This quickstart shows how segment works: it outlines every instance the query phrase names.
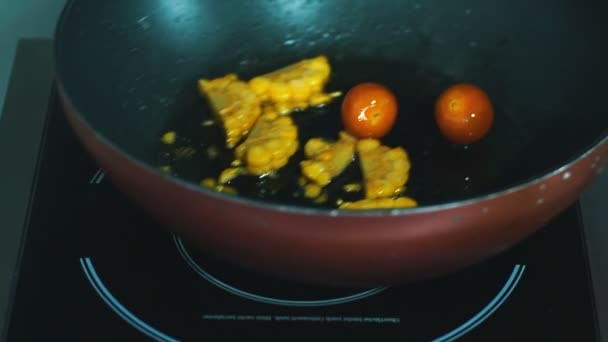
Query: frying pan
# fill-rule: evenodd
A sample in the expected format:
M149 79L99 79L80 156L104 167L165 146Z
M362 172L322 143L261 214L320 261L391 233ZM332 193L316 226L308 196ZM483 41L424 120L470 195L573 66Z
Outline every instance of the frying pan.
M388 1L339 0L327 1L305 0L242 1L166 0L95 1L73 0L67 4L56 30L55 48L57 83L67 119L84 146L117 187L169 230L184 237L202 251L244 267L280 277L333 286L372 286L419 280L451 273L500 253L534 233L572 202L597 177L608 161L607 67L605 1L538 0ZM235 72L245 79L321 53L329 58L333 72L327 89L345 91L359 82L373 81L385 84L397 94L400 108L397 122L384 144L405 147L413 163L406 193L419 201L418 208L346 212L300 200L284 192L297 177L297 160L289 164L276 180L245 180L238 195L214 192L198 185L201 178L222 168L222 161L196 157L175 167L173 175L158 170L168 152L159 139L168 129L177 131L181 144L200 150L221 140L221 132L200 125L211 113L196 89L196 80ZM441 137L433 120L433 102L444 88L456 82L471 82L485 89L496 107L495 126L483 140L467 147L452 145ZM302 141L317 134L330 137L340 129L339 100L323 108L296 117ZM357 177L356 172L345 176L347 181Z

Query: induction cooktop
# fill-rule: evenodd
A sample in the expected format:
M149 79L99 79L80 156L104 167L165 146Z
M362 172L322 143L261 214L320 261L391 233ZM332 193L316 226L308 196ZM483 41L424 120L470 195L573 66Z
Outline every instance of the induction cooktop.
M252 272L208 255L163 227L121 194L82 148L66 122L54 92L49 107L18 270L18 276L5 335L8 341L60 340L65 341L154 341L343 339L394 341L600 341L579 203L574 204L533 236L501 255L447 276L419 282L366 289L328 288L292 282Z

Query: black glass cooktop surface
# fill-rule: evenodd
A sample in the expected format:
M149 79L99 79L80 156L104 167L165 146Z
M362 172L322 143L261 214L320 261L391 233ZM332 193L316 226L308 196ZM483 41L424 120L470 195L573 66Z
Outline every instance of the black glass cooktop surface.
M165 230L117 191L83 150L70 130L56 101L51 101L23 249L15 295L7 332L8 341L58 340L105 341L297 340L314 338L319 339L405 341L598 341L597 322L579 207L576 203L534 236L500 256L446 277L412 284L368 289L341 289L310 286L272 278L240 269L197 251L185 241Z

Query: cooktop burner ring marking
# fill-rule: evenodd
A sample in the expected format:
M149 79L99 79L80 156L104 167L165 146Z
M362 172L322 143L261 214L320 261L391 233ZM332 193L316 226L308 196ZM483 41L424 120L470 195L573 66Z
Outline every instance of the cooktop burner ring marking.
M92 287L99 296L106 304L113 311L126 322L142 333L156 341L163 342L178 342L178 340L163 333L146 323L137 317L122 305L111 293L103 283L97 274L89 257L85 258L80 258L80 263L84 273Z
M167 342L179 341L154 328L135 316L118 301L105 286L97 274L90 258L80 258L80 263L84 273L89 282L95 291L106 304L109 307L120 317L137 330L156 341ZM432 342L451 342L456 340L467 334L493 315L496 310L501 307L510 296L519 283L526 269L526 265L515 264L512 272L507 281L495 297L481 310L477 314L455 329L433 340Z
M471 318L455 329L433 340L432 342L449 342L457 340L477 327L487 319L493 315L495 311L503 305L505 301L509 298L513 291L517 286L526 269L526 265L515 264L512 272L507 281L495 297L481 310Z
M186 249L181 239L174 234L173 239L180 254L189 267L193 269L198 275L220 289L237 296L250 300L267 304L284 306L303 307L315 307L337 305L357 301L377 294L387 289L389 287L377 287L348 296L329 299L317 300L292 300L268 297L245 291L230 285L216 278L206 271L194 261Z

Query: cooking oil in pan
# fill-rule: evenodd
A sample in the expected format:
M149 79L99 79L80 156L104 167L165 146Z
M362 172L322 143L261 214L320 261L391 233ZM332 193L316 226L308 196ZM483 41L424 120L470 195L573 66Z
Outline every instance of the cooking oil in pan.
M390 88L397 95L399 108L398 119L392 131L381 140L383 144L392 147L400 146L407 150L412 166L404 195L416 199L420 206L469 198L511 185L514 180L509 177L509 171L515 167L516 159L526 141L517 135L520 130L501 109L500 103L495 103L495 121L493 129L483 140L469 146L459 146L451 144L441 137L434 120L434 102L443 89L459 81L444 74L414 63L389 63L382 61L346 60L332 61L332 75L325 91L346 91L360 82L379 82ZM258 177L243 175L230 182L229 186L241 196L276 203L316 207L336 207L341 202L364 198L364 189L351 186L363 183L357 159L326 187L327 202L316 203L304 197L302 188L298 181L301 175L299 163L304 158L302 148L309 138L318 137L335 140L343 128L340 115L341 98L337 98L330 104L320 108L312 108L291 114L298 128L300 149L290 159L288 164L275 174ZM225 138L221 125L215 124L207 103L199 96L200 101L192 108L175 116L165 130L175 132L175 141L171 144L159 144L158 165L174 176L198 184L205 178L216 178L234 160L233 151L225 147Z

